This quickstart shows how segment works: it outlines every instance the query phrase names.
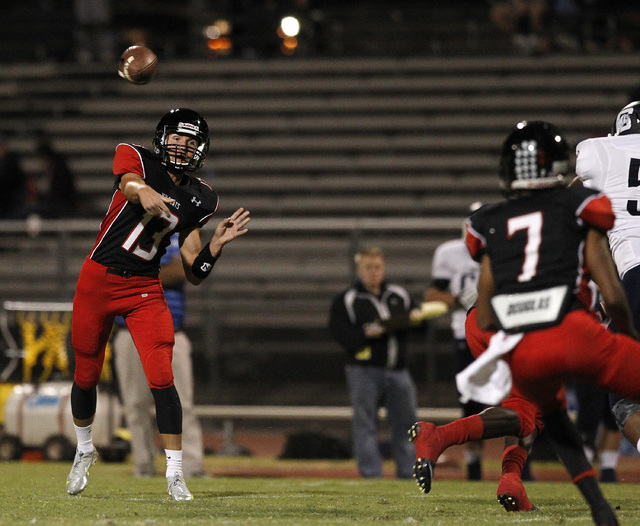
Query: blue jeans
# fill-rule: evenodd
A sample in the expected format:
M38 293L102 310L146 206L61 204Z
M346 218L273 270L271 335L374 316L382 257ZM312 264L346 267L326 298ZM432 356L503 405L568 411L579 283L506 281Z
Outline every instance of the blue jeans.
M353 409L352 432L354 452L361 476L369 478L382 476L382 457L378 440L378 409L383 405L386 409L391 432L392 455L396 464L396 474L398 478L412 478L415 453L413 445L408 439L408 430L417 419L416 414L417 401L415 385L408 370L390 370L378 367L347 365L345 369L350 398Z

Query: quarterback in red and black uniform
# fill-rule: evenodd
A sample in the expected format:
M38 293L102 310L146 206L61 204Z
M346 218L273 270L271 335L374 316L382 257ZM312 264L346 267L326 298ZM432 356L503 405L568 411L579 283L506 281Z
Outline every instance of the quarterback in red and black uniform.
M173 324L158 276L160 261L173 233L179 233L180 254L187 280L197 285L209 275L224 245L247 231L249 212L241 208L218 224L209 243L202 247L199 232L218 208L218 196L206 183L191 174L203 165L209 146L208 124L196 111L179 108L164 115L157 126L153 143L153 152L140 146L118 144L112 168L116 178L110 207L101 224L98 238L80 273L74 299L72 339L76 363L71 399L72 412L78 440L75 460L67 481L67 491L71 494L81 493L87 484L88 470L97 457L91 436L91 427L96 409L96 387L102 370L105 349L115 316L122 315L135 342L155 402L157 425L166 450L168 492L173 500L193 500L184 480L182 470L182 412L180 400L174 385L171 364L174 341Z
M423 491L430 491L434 462L449 445L507 435L522 436L534 421L532 410L537 406L572 478L589 503L594 521L599 525L618 524L613 511L599 490L593 469L584 456L579 434L566 415L563 381L576 378L610 391L626 394L631 398L640 398L640 383L636 377L640 364L640 346L633 328L626 298L609 251L606 233L613 225L614 217L609 198L597 191L568 185L569 149L560 132L550 124L536 121L519 123L503 144L500 173L505 201L481 208L470 217L467 228L467 245L471 254L480 264L475 330L497 332L502 341L514 345L501 357L508 364L513 381L513 391L536 405L529 407L529 423L521 420L518 410L510 407L492 408L483 413L439 427L427 422L418 422L411 431L416 448L415 474ZM598 285L608 313L621 334L615 334L605 328L592 308L594 299L587 285L590 278Z
M164 164L158 162L158 156L143 147L129 144L118 144L113 165L113 172L118 176L129 173L140 174L143 178L145 183L162 196L172 200L166 203L169 213L157 217L145 216L143 207L140 203L134 204L129 202L123 192L119 190L120 180L116 181L113 198L108 211L100 226L100 231L95 245L90 255L91 259L106 266L126 270L139 275L157 275L159 271L159 261L169 243L167 232L181 231L185 232L204 226L218 208L218 197L214 190L202 180L189 173L183 173L180 183L176 184L168 174Z

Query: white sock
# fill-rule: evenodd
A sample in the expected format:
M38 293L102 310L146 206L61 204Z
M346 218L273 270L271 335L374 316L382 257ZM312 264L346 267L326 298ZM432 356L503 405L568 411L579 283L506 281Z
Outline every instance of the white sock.
M483 454L482 456L483 451L480 449L476 450L465 450L464 452L465 464L470 464L476 462L481 462Z
M616 450L603 450L600 456L600 469L616 469L619 457L619 452Z
M85 427L79 427L74 424L75 431L77 439L77 449L81 452L86 454L91 453L94 449L92 438L92 426L91 424Z
M166 459L167 464L166 471L166 477L174 476L179 474L182 475L182 450L171 450L165 449Z

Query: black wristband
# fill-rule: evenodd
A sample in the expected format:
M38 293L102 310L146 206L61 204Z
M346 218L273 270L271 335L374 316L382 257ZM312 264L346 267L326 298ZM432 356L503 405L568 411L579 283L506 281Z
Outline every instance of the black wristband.
M193 262L191 269L192 273L196 278L205 279L211 272L219 256L212 256L210 250L208 242L200 252Z

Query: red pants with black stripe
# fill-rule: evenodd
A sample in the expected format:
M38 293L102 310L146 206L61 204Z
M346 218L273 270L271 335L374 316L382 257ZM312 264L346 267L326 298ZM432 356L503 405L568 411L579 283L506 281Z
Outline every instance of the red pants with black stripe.
M172 318L166 303L161 283L157 277L134 276L127 278L105 272L108 268L88 258L84 262L78 281L73 304L72 341L76 362L74 380L80 388L87 390L97 386L102 371L105 349L111 333L115 316L123 315L139 353L149 386L153 388L166 388L174 385L171 364L174 341L174 332Z

